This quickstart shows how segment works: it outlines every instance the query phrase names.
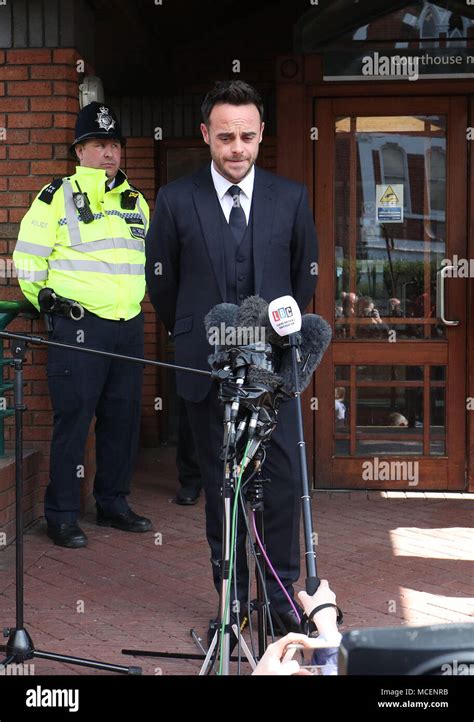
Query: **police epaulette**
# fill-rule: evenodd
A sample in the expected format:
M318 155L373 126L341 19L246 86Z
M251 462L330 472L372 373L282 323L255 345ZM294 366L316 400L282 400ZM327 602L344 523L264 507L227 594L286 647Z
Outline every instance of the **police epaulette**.
M122 192L121 197L121 208L127 210L131 210L135 209L136 203L141 192L130 186L130 188Z
M51 204L54 195L58 189L62 186L63 180L62 178L57 178L52 181L50 185L43 189L43 190L38 197L42 201L48 204Z

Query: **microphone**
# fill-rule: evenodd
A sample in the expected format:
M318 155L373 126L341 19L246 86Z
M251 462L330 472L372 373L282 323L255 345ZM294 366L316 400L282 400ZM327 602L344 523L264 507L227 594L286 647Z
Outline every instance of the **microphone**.
M275 393L283 383L282 377L278 374L260 366L251 365L248 374L248 380L250 384L261 384L267 386Z
M222 346L226 345L224 341L228 333L235 329L239 308L236 304L222 303L213 307L207 314L204 319L204 323L208 340L211 345L216 346Z
M238 443L248 427L249 438L255 435L260 409L263 406L275 412L278 406L279 399L275 396L282 385L282 380L279 375L261 366L256 366L252 364L249 368L247 376L247 383L245 389L247 392L247 396L243 396L240 400L240 405L251 410L251 416L242 417L238 425L236 435L236 443ZM260 394L256 393L260 390Z
M304 391L308 386L315 370L319 364L331 340L332 330L328 323L321 317L315 314L306 314L302 317L297 303L291 296L284 296L273 301L269 306L268 316L273 329L278 336L282 339L286 336L297 334L300 356L297 367L299 392ZM283 353L281 363L278 372L282 379L284 388L293 396L296 391L296 387L292 364L291 350L287 348Z
M302 324L300 334L300 359L297 366L298 374L298 385L300 393L308 387L314 372L319 365L332 337L332 331L330 326L321 316L314 314L305 314L302 318ZM294 394L296 390L290 351L288 350L283 356L279 371L284 387L289 393Z
M207 314L204 319L206 334L209 344L214 346L214 352L208 356L208 363L214 369L218 370L229 364L228 352L222 348L225 347L225 339L230 335L235 334L235 329L238 311L238 305L227 303L222 303L213 307Z
M265 340L264 336L261 338L263 331L267 325L266 321L268 306L267 302L259 296L254 295L246 298L242 303L238 309L237 324L240 328L251 329L263 329L260 333L255 333L256 337L263 341Z

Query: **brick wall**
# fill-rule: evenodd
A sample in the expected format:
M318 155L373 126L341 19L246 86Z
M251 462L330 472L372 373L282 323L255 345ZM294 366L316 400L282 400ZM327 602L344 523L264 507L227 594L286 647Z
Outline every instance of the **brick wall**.
M79 76L76 69L77 54L73 49L0 51L0 128L5 128L6 136L0 143L0 192L0 234L0 256L10 259L17 239L20 221L40 188L56 177L74 173L75 162L68 157L68 149L73 137L76 116L79 109L78 96ZM28 464L25 468L25 492L24 497L25 519L30 522L42 515L44 488L48 482L50 441L52 432L52 413L45 372L47 349L35 346L28 351L24 372L25 380L24 446L38 453L28 455ZM155 195L155 181L153 139L131 138L124 152L123 166L130 179L144 194L153 211ZM146 367L144 378L141 444L149 446L157 445L159 415L154 409L157 369ZM13 532L14 508L14 473L13 454L9 453L0 467L0 527L7 530L8 539ZM158 355L158 337L156 316L147 297L143 306L145 314L145 355L154 360ZM95 468L95 448L93 434L90 432L86 448L85 463L86 473L82 488L83 507L87 508L94 502L91 495ZM21 299L22 295L16 278L0 276L0 299ZM45 335L44 322L19 319L9 325L9 330ZM13 418L5 420L5 439L7 448L13 449L14 431ZM10 381L11 370L7 368L3 374ZM8 395L8 407L12 406L12 392Z
M155 179L155 163L154 142L152 138L138 138L128 138L123 155L122 166L131 181L144 195L150 207L150 219L152 216L156 198ZM144 370L142 404L141 427L141 446L153 447L158 445L161 415L159 411L155 411L155 399L157 392L159 373L157 367L145 366ZM145 319L145 357L154 360L159 360L160 330L156 315L147 295L142 305Z
M78 109L78 86L79 78L76 68L77 53L71 49L15 49L0 52L0 127L4 129L5 135L0 143L0 193L0 255L11 258L18 232L19 223L38 190L54 177L70 173L75 166L68 158L68 148ZM24 415L24 447L29 451L25 465L25 483L24 504L26 521L32 521L42 514L43 490L48 478L49 449L52 427L52 416L45 373L46 350L39 347L30 347L24 369L26 411ZM13 533L14 508L13 504L14 462L10 452L0 466L0 515L2 528L7 530L7 534ZM0 299L23 298L17 282L8 272L0 278ZM8 329L44 335L43 322L18 319ZM12 448L14 435L13 417L5 421L5 439L7 448ZM93 472L92 444L88 443L87 464L89 480ZM11 391L8 395L8 407L12 406L13 401ZM11 370L6 368L5 377L11 378Z

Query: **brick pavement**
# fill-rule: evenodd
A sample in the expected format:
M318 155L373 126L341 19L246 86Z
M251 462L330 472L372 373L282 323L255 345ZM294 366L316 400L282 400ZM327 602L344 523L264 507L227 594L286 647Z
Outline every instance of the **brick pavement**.
M141 665L145 674L197 674L199 662L124 657L121 648L196 653L189 631L193 626L203 635L216 611L216 597L210 578L207 543L204 534L204 500L193 507L183 507L170 503L176 487L173 449L143 450L131 497L132 508L154 520L154 534L129 534L95 526L93 514L87 514L80 522L90 541L85 549L69 550L54 546L45 535L45 521L37 523L25 533L25 622L37 648L116 663ZM342 630L361 626L416 625L474 621L474 533L472 528L474 495L461 494L357 492L320 492L313 499L314 524L318 535L318 570L321 577L328 578L346 615ZM14 549L11 545L0 556L0 627L14 624ZM35 659L35 674L105 674L82 668Z

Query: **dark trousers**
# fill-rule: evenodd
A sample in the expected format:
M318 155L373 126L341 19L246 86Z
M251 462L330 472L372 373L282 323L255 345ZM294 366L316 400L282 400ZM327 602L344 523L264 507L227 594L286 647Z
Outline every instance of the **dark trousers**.
M281 404L277 425L267 449L267 455L263 470L263 477L272 481L264 486L264 528L266 549L272 563L289 594L293 596L293 584L299 578L300 568L299 550L300 486L296 429L296 401L288 401ZM222 500L221 491L223 472L223 463L219 458L223 440L223 406L218 402L217 391L214 386L207 398L201 403L186 402L201 470L206 500L206 532L211 551L211 560L214 583L218 592L220 581L220 562L222 555ZM248 573L244 543L245 537L245 528L242 519L239 524L237 538L237 590L232 593L244 604L247 600ZM280 612L289 611L290 605L271 573L267 571L267 590L273 608Z
M54 415L54 428L51 446L50 478L45 497L45 516L49 524L71 523L77 519L80 509L80 486L84 473L84 450L91 422L96 415L96 473L94 483L94 495L97 503L105 513L120 513L128 508L127 500L139 439L141 396L143 365L60 348L48 347L47 375ZM143 357L143 314L128 321L109 321L88 313L79 323L63 317L53 317L54 328L50 334L52 340L133 356Z
M201 475L196 452L193 435L189 421L186 405L183 399L178 396L178 439L176 457L176 461L178 472L178 478L182 488L197 491L201 491L202 487Z

